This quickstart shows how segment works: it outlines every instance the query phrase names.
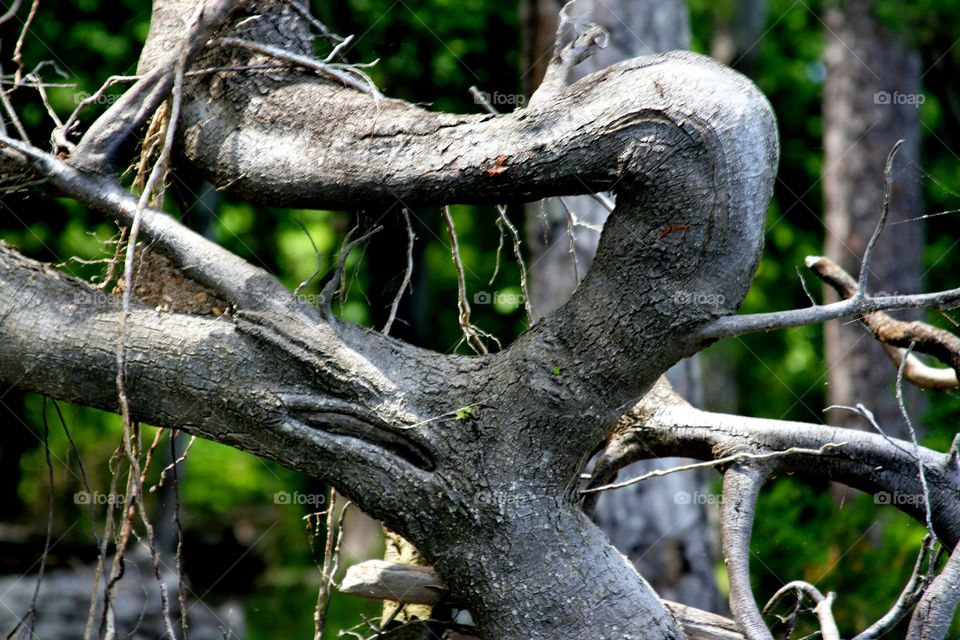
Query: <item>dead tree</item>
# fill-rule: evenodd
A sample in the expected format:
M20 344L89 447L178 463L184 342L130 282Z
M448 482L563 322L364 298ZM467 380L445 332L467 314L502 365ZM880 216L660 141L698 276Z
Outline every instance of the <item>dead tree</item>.
M504 116L438 114L383 96L353 67L312 57L311 22L300 4L278 0L156 0L149 38L135 84L74 143L68 124L54 132L54 152L38 148L17 131L2 131L0 168L5 182L38 183L48 193L70 197L130 227L190 279L229 304L221 315L163 311L111 296L4 247L0 251L0 379L21 389L124 414L126 419L176 427L276 461L326 482L419 547L456 601L469 608L484 639L662 639L687 637L677 619L580 509L580 475L588 457L608 443L592 487L601 488L605 474L641 457L674 456L700 458L724 470L723 538L731 580L731 606L739 632L749 640L772 638L748 584L748 547L757 495L763 483L778 472L826 476L858 489L924 496L924 500L897 506L926 523L945 549L953 550L960 532L960 478L956 450L944 454L870 433L699 412L683 404L659 378L670 366L719 338L905 307L960 306L960 290L892 298L871 296L860 283L849 300L800 310L735 316L761 254L764 218L776 171L778 144L773 112L758 88L737 73L699 55L680 53L626 61L568 85L566 73L604 37L592 26L559 45L544 83L526 108ZM400 201L409 207L510 201L607 190L618 195L590 271L570 300L500 352L470 357L432 353L335 318L328 307L340 279L327 283L319 308L292 294L273 277L183 226L146 202L173 150L223 191L256 203L356 210ZM959 595L955 554L922 596L896 603L890 618L913 610L912 638L944 638ZM129 141L164 103L169 133L140 201L122 188L116 175ZM816 603L824 637L832 633L829 594Z

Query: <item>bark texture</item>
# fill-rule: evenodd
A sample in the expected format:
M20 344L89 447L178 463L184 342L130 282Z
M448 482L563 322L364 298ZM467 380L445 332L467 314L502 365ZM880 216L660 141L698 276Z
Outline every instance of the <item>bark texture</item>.
M720 611L723 603L714 578L717 559L706 505L685 499L704 494L705 473L677 475L604 494L598 499L593 517L610 538L615 547L623 551L661 596L711 611ZM567 301L593 262L600 233L609 213L607 207L588 195L540 201L527 206L527 237L532 248L531 277L532 309L537 316L549 313ZM683 0L644 0L640 1L578 2L569 9L574 25L594 21L609 33L607 45L570 72L574 81L618 62L639 56L689 49L689 15ZM536 25L541 31L527 35L533 43L548 49L531 51L533 69L537 60L549 58L559 9L555 0L528 1L530 14L553 15L552 21L542 18ZM686 391L686 397L699 394L699 363L696 356L671 368L669 376ZM638 462L621 471L625 477L638 476L654 468L667 468L678 463L674 459Z
M274 59L244 48L212 46L193 68L231 67L194 76L184 92L179 144L183 159L226 192L261 204L363 209L401 201L406 206L515 200L614 189L618 205L607 221L592 269L572 298L500 353L474 358L436 354L344 322L292 295L271 277L155 210L144 210L140 232L189 276L232 305L218 319L136 306L127 319L126 386L133 419L177 427L286 464L329 484L418 546L457 598L469 604L485 639L682 638L681 628L642 578L579 508L575 489L586 460L601 444L626 407L637 401L669 367L705 346L694 330L737 309L759 258L778 152L774 119L767 101L747 79L699 55L679 53L622 62L572 84L556 83L537 105L500 117L444 115L374 95L312 71L235 70ZM116 352L123 316L118 301L3 247L0 251L0 377L7 384L88 405L116 411ZM5 161L45 175L47 187L129 224L137 205L110 174L111 153L170 74L171 49L196 3L184 0L159 0L141 67L146 77L130 91L143 100L123 102L73 151L72 164L5 138ZM288 2L245 2L219 35L309 54L304 22Z

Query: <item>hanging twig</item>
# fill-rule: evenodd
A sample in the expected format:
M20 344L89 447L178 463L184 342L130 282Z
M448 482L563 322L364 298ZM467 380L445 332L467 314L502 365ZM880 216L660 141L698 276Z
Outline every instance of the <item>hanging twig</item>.
M407 257L407 263L403 279L392 304L389 316L382 330L383 335L388 335L395 320L399 306L405 291L409 288L412 293L411 280L414 265L413 260L413 255L415 240L416 238L412 226L408 210L405 208L401 210L405 221L408 236Z
M521 249L521 243L518 231L507 216L506 206L498 205L499 219L508 230L513 240L513 248L516 261L520 270L520 285L523 298L525 311L529 325L533 325L533 315L528 286L527 272Z
M443 206L442 212L451 244L451 255L456 271L458 287L458 320L464 336L460 343L465 342L478 353L482 355L488 354L488 350L480 337L492 338L499 346L499 342L489 334L478 329L471 324L470 317L471 310L468 300L463 266L460 255L458 239L453 219L448 206Z
M906 352L906 357L902 361L898 371L896 382L896 396L900 412L907 426L914 449L914 455L917 463L919 480L923 493L925 512L925 523L929 534L935 540L937 539L932 522L932 511L929 488L924 465L920 456L920 448L915 430L911 419L906 409L902 390L903 376L907 360L915 345L911 343Z
M321 573L321 580L314 615L315 628L314 640L321 640L325 626L330 601L332 582L332 569L334 564L333 555L336 537L335 526L337 521L336 512L337 491L331 487L328 493L324 555ZM312 514L307 517L315 517L319 522L319 514Z

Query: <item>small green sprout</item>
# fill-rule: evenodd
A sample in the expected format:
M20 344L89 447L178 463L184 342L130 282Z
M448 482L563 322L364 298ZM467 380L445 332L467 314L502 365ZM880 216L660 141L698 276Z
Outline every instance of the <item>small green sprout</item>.
M456 419L460 422L466 422L471 419L475 417L474 410L472 406L467 406L456 410L455 415Z
M560 375L561 371L561 367L554 367L552 370L552 375L556 377Z

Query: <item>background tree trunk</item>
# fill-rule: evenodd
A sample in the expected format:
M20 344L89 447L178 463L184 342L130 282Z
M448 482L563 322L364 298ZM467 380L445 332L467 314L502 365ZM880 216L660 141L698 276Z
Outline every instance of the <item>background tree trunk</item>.
M717 559L716 544L708 519L708 508L698 497L707 495L708 474L687 473L654 480L604 494L597 504L595 519L619 550L623 551L662 597L712 611L721 610L723 601L716 586L715 571ZM600 233L589 227L602 227L609 210L589 195L542 200L527 206L527 235L532 254L530 265L532 307L536 319L565 304L592 263ZM689 16L683 0L616 0L605 2L580 2L570 8L570 15L578 25L596 22L610 33L608 44L573 71L576 80L624 59L689 48ZM528 0L524 5L527 70L524 76L528 92L538 84L553 50L558 14L564 3L553 0ZM701 404L699 360L696 356L675 366L668 375L679 392L694 404ZM679 462L673 459L636 462L621 471L621 478L633 477L656 468L666 468ZM586 226L571 227L571 213Z
M883 204L883 179L886 156L898 139L906 140L896 159L889 222L893 223L922 215L922 199L918 164L919 148L919 56L874 19L869 0L852 0L827 9L826 84L824 90L824 188L827 255L850 273L858 274L864 249L879 220ZM893 395L896 372L877 341L871 339L859 324L834 320L825 326L825 348L829 379L828 403L832 405L865 404L875 415L879 424L891 434L902 435L907 431ZM871 292L910 293L921 290L923 233L921 221L885 229L873 254L868 284ZM864 428L864 420L852 413L838 411L828 414L832 423L853 428ZM921 397L908 386L907 405L914 417L921 413ZM830 287L825 287L828 301L838 299Z

